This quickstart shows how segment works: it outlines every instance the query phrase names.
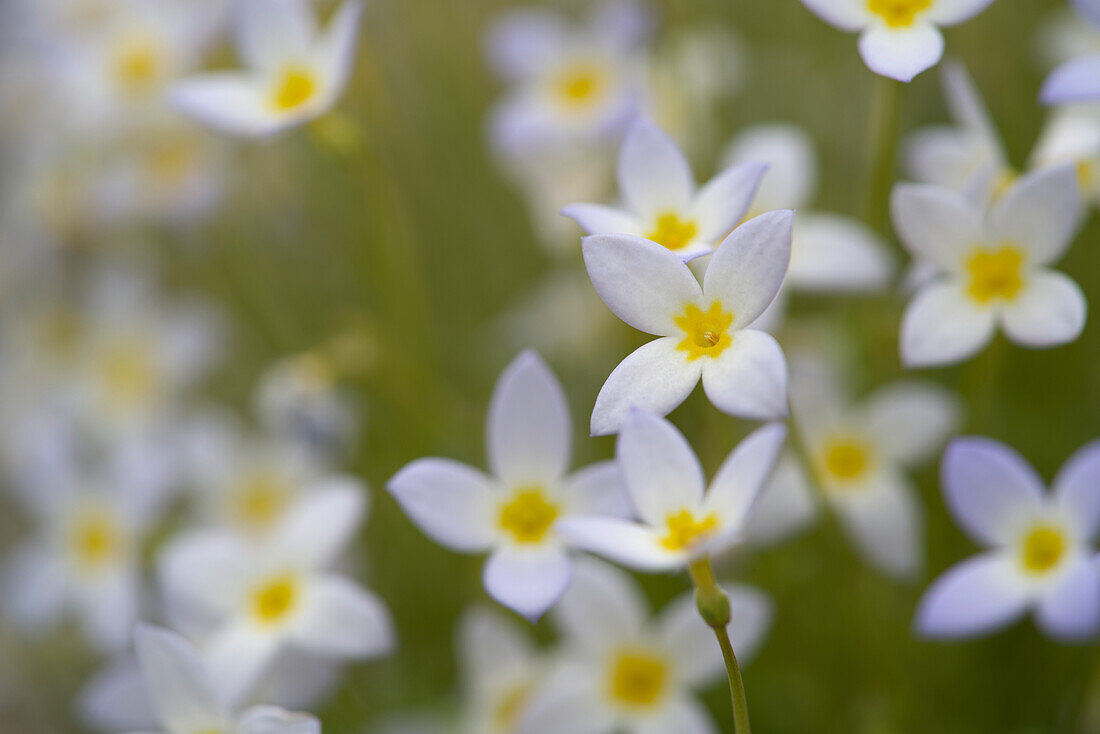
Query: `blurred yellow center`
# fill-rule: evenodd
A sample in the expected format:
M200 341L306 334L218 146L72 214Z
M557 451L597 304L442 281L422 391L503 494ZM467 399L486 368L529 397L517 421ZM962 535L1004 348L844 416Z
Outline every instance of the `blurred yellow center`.
M316 78L310 70L296 67L291 67L284 70L275 89L273 104L276 109L283 111L292 110L302 105L312 98L316 90Z
M643 708L652 706L660 700L666 689L668 676L668 665L666 661L650 652L630 650L619 652L612 661L610 670L609 691L611 699L618 704L633 708Z
M881 17L890 28L900 28L912 25L918 13L928 9L932 5L932 0L868 0L868 7L871 12Z
M986 248L976 248L965 263L969 278L967 293L980 304L987 304L995 299L1008 300L1014 299L1024 285L1022 270L1024 256L1019 248L1005 244L998 249Z
M1064 556L1066 548L1066 540L1063 531L1055 526L1041 525L1030 530L1023 542L1021 554L1021 561L1024 568L1029 572L1036 574L1043 574L1055 567Z
M543 488L536 486L519 488L510 500L500 507L498 521L500 528L510 534L516 542L525 544L541 542L549 529L560 514L560 508L546 498Z
M147 41L125 43L113 61L113 73L120 86L128 92L139 93L147 91L154 86L161 75L162 65L162 58L155 44Z
M272 578L256 589L252 595L252 610L254 618L258 621L265 624L276 624L285 619L296 608L299 598L300 592L298 579L294 575L286 574Z
M844 437L832 439L826 442L822 460L823 469L828 478L845 482L850 482L862 478L868 471L871 461L871 451L867 443L857 438Z
M685 337L678 345L678 349L688 352L688 361L697 359L703 356L717 357L729 346L732 340L728 332L733 320L733 314L724 310L720 302L714 301L706 312L693 304L688 304L683 314L674 318L675 323L684 331Z
M505 693L500 699L494 711L493 721L497 730L504 732L516 731L521 715L530 696L531 688L527 683L516 686Z
M561 104L568 108L579 108L587 106L602 97L607 83L604 71L596 65L583 63L569 66L559 72L553 83L554 94Z
M1100 171L1098 171L1098 162L1094 160L1083 159L1077 163L1076 169L1079 185L1082 191L1091 191L1100 181Z
M233 507L234 514L241 524L251 529L262 530L270 527L283 510L287 494L285 485L274 475L261 471L245 477L237 493Z
M153 149L147 159L146 169L150 178L154 184L172 187L185 183L195 169L196 147L191 141L180 140L169 142Z
M88 511L76 521L71 531L71 549L79 564L87 568L100 568L118 556L123 542L120 530L116 522L106 511Z
M660 542L663 547L669 550L676 551L682 550L711 535L717 526L717 517L712 513L698 520L688 509L683 509L676 513L668 516L666 520L667 532Z
M658 217L653 230L647 234L646 238L662 245L671 250L683 249L697 234L697 224L693 221L682 221L676 213L665 213Z
M139 340L116 344L106 353L102 367L105 391L110 403L124 407L145 403L155 391L157 380L157 372L150 346Z

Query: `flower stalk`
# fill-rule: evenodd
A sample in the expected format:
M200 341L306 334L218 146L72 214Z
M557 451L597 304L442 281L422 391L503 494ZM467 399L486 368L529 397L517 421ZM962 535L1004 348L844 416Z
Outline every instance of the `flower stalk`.
M729 598L717 584L709 558L705 557L690 565L688 570L695 587L696 604L701 617L713 630L722 652L729 682L735 734L750 734L750 726L747 699L738 661L732 647L727 628L731 618Z

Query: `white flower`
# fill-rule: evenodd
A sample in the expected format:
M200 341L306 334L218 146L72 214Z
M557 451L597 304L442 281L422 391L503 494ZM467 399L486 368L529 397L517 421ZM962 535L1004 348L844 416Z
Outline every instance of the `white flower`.
M1089 54L1068 61L1057 68L1046 80L1040 93L1042 101L1046 104L1062 104L1100 101L1100 54ZM1074 0L1074 6L1080 15L1096 27L1100 27L1100 2L1096 0Z
M353 0L349 0L340 7L324 32L318 32L311 1L307 0L244 0L240 3L236 36L237 50L250 69L246 71L212 73L181 81L171 89L171 101L184 114L225 133L248 137L269 136L318 117L329 111L345 88L354 60L361 6Z
M718 243L734 229L748 210L766 167L763 163L750 162L728 168L698 191L689 163L675 142L658 128L643 120L635 123L626 135L619 158L618 181L624 205L623 209L594 204L571 204L561 212L574 219L589 234L626 234L640 236L662 245L686 261L712 252Z
M767 333L748 328L773 300L784 277L789 259L793 211L776 211L752 219L735 229L711 256L702 285L680 257L662 245L631 235L592 235L582 241L585 264L596 291L612 311L627 324L658 337L629 355L611 374L598 395L591 419L592 434L599 435L617 432L631 407L640 407L664 415L681 403L701 380L708 397L722 412L745 417L767 419L786 416L786 366L780 345Z
M955 399L941 387L917 381L898 381L878 388L858 403L852 403L830 370L800 362L792 372L791 405L812 475L823 501L836 513L844 530L868 561L883 572L896 577L911 578L922 570L924 562L923 512L916 489L904 471L927 460L941 446L959 422L959 408ZM799 468L777 470L748 522L750 533L758 526L760 510L773 512L765 525L791 532L813 516L805 511L806 477ZM774 492L784 498L787 506L779 509L767 501ZM787 522L780 509L795 516Z
M163 629L142 625L134 632L135 649L149 697L165 734L195 734L199 732L214 734L320 734L320 723L308 714L293 713L273 706L255 706L235 716L216 679L195 648L179 635Z
M860 33L859 52L867 66L875 73L905 82L911 81L916 75L938 63L944 51L944 40L939 27L956 25L974 16L991 4L992 0L803 0L804 5L825 21L842 30Z
M954 441L945 453L942 470L944 496L949 509L965 533L988 550L949 569L926 591L916 615L916 630L931 637L963 637L996 631L1033 609L1039 627L1054 639L1073 640L1092 637L1100 626L1100 577L1091 547L1100 525L1100 444L1093 442L1074 454L1055 478L1052 492L1047 494L1036 471L1010 447L989 439L970 437Z
M559 533L560 524L571 516L593 514L628 515L629 509L618 470L613 462L600 462L568 475L572 428L563 388L535 352L524 352L501 375L494 390L487 422L488 460L493 477L462 463L440 458L419 459L402 468L388 483L388 488L414 522L433 539L452 550L469 553L491 551L483 573L484 586L493 598L529 618L539 618L560 596L569 584L572 568L568 542Z
M354 397L346 394L340 387L338 369L322 354L305 353L277 361L264 371L256 390L254 402L262 423L267 430L283 439L301 446L319 456L331 456L348 447L355 438L359 425L359 416L354 406Z
M1040 169L1072 163L1076 166L1079 187L1086 200L1100 207L1100 104L1094 105L1075 105L1054 110L1047 119L1037 142L1031 154L1029 162L1032 168Z
M987 211L949 189L926 185L898 184L892 196L893 220L899 236L916 258L932 261L942 273L936 279L921 286L905 311L901 329L901 357L909 367L945 364L963 360L984 347L999 323L1011 341L1039 349L1073 341L1080 333L1085 321L1086 304L1079 287L1069 278L1048 268L1068 247L1081 219L1081 205L1074 166L1065 166L1028 173Z
M590 734L672 732L679 734L708 734L718 731L708 711L691 693L723 674L722 658L712 630L699 617L693 596L687 593L669 603L655 619L649 619L648 608L636 584L625 573L590 559L578 564L576 580L554 611L554 620L565 635L569 652L534 697L520 730L524 734L553 734L563 732L586 732ZM726 586L731 605L730 637L740 662L750 659L765 638L772 616L770 601L761 593L748 587Z
M458 653L463 691L462 731L468 734L515 734L543 678L545 666L526 630L519 628L513 620L490 608L474 607L461 617L458 635Z
M494 148L508 155L519 155L534 148L613 139L639 111L643 97L643 75L635 58L649 33L650 18L640 4L627 1L605 1L596 5L584 24L572 28L561 16L550 11L520 10L501 17L490 30L487 44L490 61L497 74L513 84L506 98L493 113L490 132Z
M571 518L561 521L561 532L582 548L640 570L653 571L683 568L703 557L724 550L743 539L745 521L754 502L772 470L787 434L783 424L770 424L749 435L730 453L707 489L702 469L687 440L670 422L644 410L633 410L619 435L615 455L625 479L628 493L641 521L602 517Z
M160 557L159 572L168 614L178 628L205 632L203 650L227 700L239 701L247 696L281 651L293 650L328 659L370 658L390 652L394 644L392 622L381 600L349 579L330 570L358 527L365 508L364 491L356 481L347 479L310 493L269 532L261 544L229 532L198 531L175 538Z

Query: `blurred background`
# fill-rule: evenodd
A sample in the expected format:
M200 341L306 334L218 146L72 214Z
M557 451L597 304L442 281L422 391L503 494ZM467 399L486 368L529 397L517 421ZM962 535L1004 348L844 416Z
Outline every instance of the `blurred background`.
M461 611L485 598L480 558L455 555L423 537L383 490L388 477L413 458L439 454L483 467L485 406L496 375L522 348L536 347L566 385L576 427L576 466L613 455L612 438L587 439L590 408L606 375L643 337L611 317L591 291L579 262L580 229L555 214L563 203L612 199L615 139L555 171L509 158L490 134L493 111L509 90L484 53L491 24L518 4L492 0L368 0L354 70L334 113L272 139L234 141L166 113L148 125L129 112L82 124L93 108L41 35L95 33L93 20L77 16L75 0L6 0L0 15L0 420L4 454L0 554L9 554L37 528L35 504L58 484L130 482L155 485L164 507L141 547L147 581L160 542L191 520L193 497L222 435L295 434L370 486L372 510L347 566L389 604L398 627L400 650L388 658L347 666L339 683L313 706L328 733L371 732L393 717L419 711L446 720L462 705L454 633ZM927 515L927 572L910 583L894 582L863 563L828 516L786 542L724 558L719 575L766 589L776 605L772 633L744 673L754 723L764 732L955 733L1100 732L1100 648L1052 643L1027 622L987 639L959 644L921 642L910 634L913 611L926 582L974 549L944 511L934 460L915 475ZM682 143L702 181L721 168L727 143L747 126L781 121L802 127L817 150L819 182L813 208L865 218L905 262L883 209L869 210L873 76L858 58L854 37L825 25L795 0L651 0L651 27L636 51L645 67L648 112ZM1026 351L999 340L972 362L925 375L959 393L966 407L963 431L1005 440L1029 458L1048 479L1074 449L1100 434L1100 374L1092 358L1100 347L1100 324L1093 318L1077 343L1048 352ZM999 0L974 20L946 31L948 55L969 68L1016 166L1023 167L1045 120L1036 91L1077 25L1059 0ZM72 622L36 635L0 621L0 731L38 734L92 730L76 701L107 659ZM811 346L841 361L857 394L900 376L896 331L905 300L899 288L875 295L792 295L779 338L788 353ZM698 391L671 416L698 449L709 475L750 424L717 414ZM900 132L948 122L938 71L928 71L900 90ZM150 336L167 361L160 375L122 361L103 367L95 355L121 324ZM1061 265L1094 301L1100 296L1099 224L1094 216ZM87 396L95 379L144 383L142 415L119 418ZM233 41L224 22L202 53L199 69L234 66ZM686 576L642 578L655 607L689 588ZM705 697L723 731L732 731L726 687L718 680ZM583 20L590 4L545 0L539 6ZM127 179L138 165L163 186ZM533 632L548 645L554 632L544 621Z

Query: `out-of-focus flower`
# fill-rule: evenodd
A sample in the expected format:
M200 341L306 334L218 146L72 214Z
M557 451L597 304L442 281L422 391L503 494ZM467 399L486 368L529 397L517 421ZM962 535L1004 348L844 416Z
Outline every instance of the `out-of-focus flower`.
M945 501L960 526L972 539L989 550L946 571L925 593L914 621L919 634L931 637L967 637L1001 629L1032 609L1041 629L1055 639L1074 640L1092 637L1100 627L1100 581L1092 545L1100 525L1100 444L1091 443L1074 454L1055 478L1052 493L1046 494L1041 478L1021 456L1004 444L986 438L970 437L955 440L944 454L942 472Z
M789 259L793 211L776 211L754 218L736 228L720 245L708 263L702 286L684 260L661 244L631 235L591 235L582 242L585 264L596 291L612 311L628 325L659 337L630 354L609 376L598 396L590 422L594 436L617 432L633 406L665 415L682 402L700 381L712 403L727 414L764 419L786 416L786 363L778 343L767 333L748 328L773 300L784 277Z
M1080 289L1071 279L1048 268L1068 248L1082 216L1075 166L1063 166L1027 174L987 211L955 191L930 185L898 184L892 198L893 221L901 239L915 257L935 263L940 273L934 280L921 286L907 307L901 326L901 357L908 367L956 363L979 351L990 339L999 323L1012 341L1038 349L1070 342L1080 334L1085 320L1086 303Z
M234 706L218 683L216 676L195 648L182 637L165 629L142 625L134 633L135 648L147 692L165 734L191 734L195 732L218 732L226 734L320 734L320 723L309 714L293 713L274 706L254 706L237 715L233 713Z
M1065 104L1083 102L1100 102L1100 54L1089 54L1065 62L1047 77L1040 92L1040 98L1046 104ZM1074 0L1074 6L1083 19L1100 28L1100 0Z
M168 616L180 629L203 630L203 650L218 685L228 700L238 702L247 697L282 652L290 650L328 659L361 659L387 654L394 646L392 623L384 604L373 594L331 569L359 526L365 507L363 487L347 478L308 494L259 544L238 534L222 531L198 531L175 537L161 556L159 572Z
M815 292L864 292L880 290L887 286L893 273L894 265L885 242L861 222L851 217L816 211L805 211L816 194L818 176L816 156L812 140L800 127L784 124L763 124L743 130L729 145L723 159L726 165L758 160L769 165L748 217L778 209L792 209L796 211L792 237L790 262L784 284L776 298L754 325L758 328L775 332L782 320L788 289Z
M860 33L859 52L867 66L875 73L905 82L911 81L916 75L937 64L943 55L944 40L939 27L956 25L975 16L991 4L992 0L803 0L803 4L826 22L842 30Z
M467 734L516 734L530 704L532 696L537 690L544 676L546 665L527 633L502 614L492 609L476 607L466 612L461 620L458 635L458 653L461 664L463 687L463 705L461 730Z
M643 6L628 0L609 0L596 6L584 24L572 28L563 17L550 11L520 10L501 17L491 28L487 43L488 55L495 72L513 85L506 98L494 111L491 123L491 141L495 149L511 157L533 148L556 148L577 143L613 140L641 108L644 97L644 74L636 56L649 34L650 18Z
M659 129L645 121L637 121L626 135L619 158L618 181L624 205L622 209L592 203L570 204L562 213L576 220L588 234L624 234L640 236L660 244L686 261L712 252L718 243L734 229L748 210L766 167L762 162L748 162L730 167L698 190L689 164L675 142Z
M87 477L82 478L86 484L53 486L34 493L27 505L38 526L33 537L14 549L3 567L3 607L10 620L25 631L42 632L56 625L68 613L76 617L90 643L103 650L115 650L125 645L140 612L142 583L141 562L142 544L162 508L161 498L140 485L130 485L105 477L98 487Z
M893 577L912 578L924 567L923 510L905 470L926 460L943 444L959 422L959 405L949 393L935 385L914 381L900 381L880 387L859 403L852 403L830 369L798 362L792 371L791 406L814 480L825 503L837 513L843 527L869 563ZM781 528L785 533L797 530L801 522L811 520L799 499L810 494L806 474L799 468L778 469L748 522L750 534L757 523L757 511L778 504L765 502L773 491L786 499L766 521L775 526L778 512L785 509L799 516Z
M629 509L619 472L614 462L600 462L568 476L572 428L563 389L544 362L533 352L524 352L501 374L494 391L487 421L487 446L491 477L468 465L441 458L422 458L407 465L391 479L387 487L413 521L434 540L453 550L470 553L492 551L483 571L485 588L494 599L530 618L538 618L563 594L573 574L568 542L560 535L559 526L571 516L597 514L628 516Z
M560 530L578 546L640 570L654 571L684 568L694 561L725 549L744 539L744 523L760 490L770 475L786 437L786 427L777 423L756 430L731 452L707 489L701 465L685 438L669 421L637 408L631 412L617 440L616 455L631 500L640 521L602 517L569 518L562 521Z
M520 731L527 734L580 731L602 734L613 732L677 732L701 734L717 731L708 711L690 694L722 674L723 662L711 631L698 615L693 597L688 593L670 602L655 619L651 619L639 588L626 574L590 558L578 565L575 582L554 611L554 618L566 637L567 653L535 696ZM772 617L770 601L760 592L745 586L728 586L731 620L729 632L739 661L749 660L764 640Z
M211 73L182 81L173 86L170 94L173 105L183 113L224 133L247 137L269 136L316 118L329 111L345 88L354 60L361 6L353 0L349 0L340 7L324 32L318 32L310 0L243 0L238 7L236 38L238 52L250 69L243 72Z
M1084 198L1095 205L1100 206L1100 104L1094 105L1076 105L1053 110L1046 121L1029 161L1032 168L1040 169L1071 163L1076 166L1079 187Z

